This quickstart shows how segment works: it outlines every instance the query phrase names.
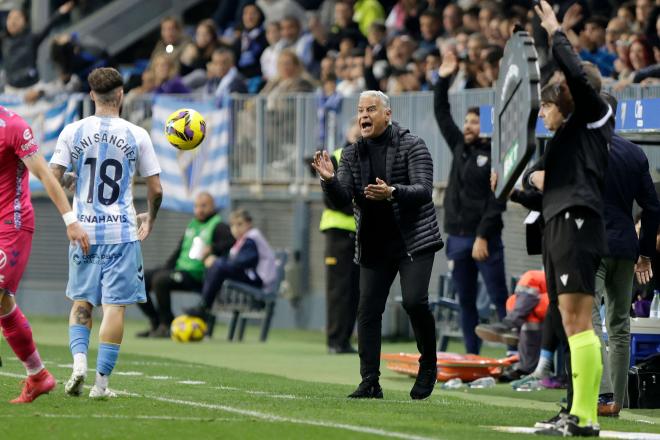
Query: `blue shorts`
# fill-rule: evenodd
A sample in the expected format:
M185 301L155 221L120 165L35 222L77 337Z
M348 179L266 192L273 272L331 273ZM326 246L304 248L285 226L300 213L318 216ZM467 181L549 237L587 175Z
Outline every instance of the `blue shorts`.
M90 302L94 307L104 304L126 305L146 302L142 253L139 240L127 243L103 245L91 245L89 255L83 255L82 249L77 245L71 245L69 249L69 279L66 291L66 296L73 300Z

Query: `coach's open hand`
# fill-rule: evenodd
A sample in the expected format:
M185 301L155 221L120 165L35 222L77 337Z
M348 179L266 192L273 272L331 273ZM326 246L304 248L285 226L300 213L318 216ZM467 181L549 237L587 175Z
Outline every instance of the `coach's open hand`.
M637 263L635 265L635 273L637 280L639 284L648 284L653 276L651 261L650 257L639 256Z
M451 50L443 55L442 63L438 71L439 77L446 78L454 74L458 69L458 60L456 54Z
M367 199L374 200L385 200L391 198L392 194L393 188L387 185L387 183L379 178L376 178L376 184L368 184L364 191L364 194Z
M311 164L312 166L323 180L327 180L331 179L334 175L334 168L331 160L329 155L327 151L319 151L315 153L314 159Z
M81 248L85 256L89 253L89 248L90 244L88 235L80 223L77 221L67 226L67 233L68 239L72 242L76 242Z
M554 34L560 27L559 23L556 17L551 5L545 0L541 0L539 4L534 7L535 11L539 17L541 21L541 25L547 32L549 37L552 37Z

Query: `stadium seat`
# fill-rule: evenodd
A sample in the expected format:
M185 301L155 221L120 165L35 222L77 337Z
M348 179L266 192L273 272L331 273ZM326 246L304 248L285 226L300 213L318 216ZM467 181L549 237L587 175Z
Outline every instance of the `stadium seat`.
M260 342L266 342L272 321L276 301L285 273L284 269L287 261L288 255L286 251L280 250L274 253L277 267L277 276L272 288L268 291L240 282L229 280L224 282L213 309L214 314L223 315L228 315L230 319L227 339L231 341L235 340L242 341L244 336L246 324L249 319L261 320ZM208 335L212 337L214 322L209 324Z

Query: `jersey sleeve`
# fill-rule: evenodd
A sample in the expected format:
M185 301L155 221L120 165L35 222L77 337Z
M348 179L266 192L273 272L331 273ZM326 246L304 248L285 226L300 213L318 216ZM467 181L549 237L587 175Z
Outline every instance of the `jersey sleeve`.
M59 135L54 152L50 160L50 163L62 166L68 168L71 164L71 140L69 134L70 133L69 126L66 126Z
M39 151L38 144L31 128L27 122L21 118L17 117L12 122L9 137L9 143L14 150L15 154L20 158L23 159L34 154Z
M140 128L140 134L138 148L139 148L138 163L137 169L140 176L145 177L156 175L161 173L161 169L157 159L151 139L146 130Z

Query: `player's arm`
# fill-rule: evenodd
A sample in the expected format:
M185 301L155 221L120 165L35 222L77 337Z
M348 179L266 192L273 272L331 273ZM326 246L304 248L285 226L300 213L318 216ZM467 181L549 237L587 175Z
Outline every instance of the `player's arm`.
M148 208L147 212L138 215L138 239L142 241L148 237L155 222L162 200L163 192L159 175L157 174L146 177L147 193L147 198Z
M610 118L612 110L599 94L589 83L579 58L574 51L571 43L559 24L552 7L544 0L534 8L541 19L541 25L545 28L552 43L552 50L553 56L563 73L572 96L575 108L574 113L588 123L598 123L597 128L601 126Z
M70 241L75 241L81 246L84 253L87 254L89 250L89 237L76 218L72 210L66 195L60 185L54 174L50 170L47 163L41 154L35 153L21 159L31 173L37 177L43 184L49 196L62 216L67 226L67 234Z

